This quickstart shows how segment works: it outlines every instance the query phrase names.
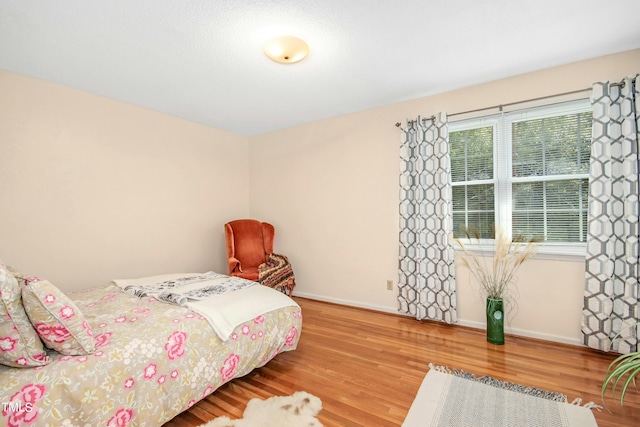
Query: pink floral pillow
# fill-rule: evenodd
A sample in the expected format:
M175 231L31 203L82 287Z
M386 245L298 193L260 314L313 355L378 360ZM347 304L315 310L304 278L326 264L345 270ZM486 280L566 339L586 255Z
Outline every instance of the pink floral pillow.
M32 280L27 279L22 290L23 305L28 316L40 337L46 346L65 355L81 355L92 354L96 349L91 327L73 301L47 280L36 278Z
M38 281L43 280L36 276L30 275L14 268L14 267L6 265L6 269L14 276L17 281L19 288L22 289L28 283L32 281Z
M16 279L7 269L4 264L0 263L0 364L15 367L31 367L47 365L50 361L38 336L23 308L20 288Z

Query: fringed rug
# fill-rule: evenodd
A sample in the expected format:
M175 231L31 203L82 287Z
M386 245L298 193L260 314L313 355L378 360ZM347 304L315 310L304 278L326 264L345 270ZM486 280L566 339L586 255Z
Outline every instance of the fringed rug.
M457 427L482 426L486 427L499 426L525 427L530 426L559 427L598 427L591 409L598 406L591 403L583 405L580 398L569 404L565 395L505 382L489 377L478 377L463 371L430 365L430 370L423 381L402 427Z

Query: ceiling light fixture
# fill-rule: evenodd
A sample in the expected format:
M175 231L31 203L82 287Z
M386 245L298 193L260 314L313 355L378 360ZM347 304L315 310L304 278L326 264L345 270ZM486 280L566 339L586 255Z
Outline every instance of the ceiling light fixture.
M267 41L263 46L263 50L269 58L277 62L288 64L299 62L307 56L309 52L308 44L298 37L288 35L284 35Z

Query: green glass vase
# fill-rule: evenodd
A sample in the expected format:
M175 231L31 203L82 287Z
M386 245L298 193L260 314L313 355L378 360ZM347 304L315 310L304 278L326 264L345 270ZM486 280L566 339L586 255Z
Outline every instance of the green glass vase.
M486 303L487 334L487 341L493 344L500 345L504 345L504 319L503 300L501 299L487 298Z

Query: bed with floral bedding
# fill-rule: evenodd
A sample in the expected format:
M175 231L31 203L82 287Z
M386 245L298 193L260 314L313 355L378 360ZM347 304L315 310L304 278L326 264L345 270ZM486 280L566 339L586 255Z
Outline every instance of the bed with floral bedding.
M93 339L91 351L78 355L68 355L45 348L47 363L39 366L25 368L0 365L0 425L16 426L159 426L190 407L225 383L265 364L279 353L296 349L300 335L302 318L300 307L293 301L287 306L259 314L233 328L224 340L215 332L206 316L188 307L163 302L152 296L136 297L112 283L104 286L66 295L76 304L67 304L65 315L78 310L85 317L82 326ZM54 330L35 327L42 338Z

